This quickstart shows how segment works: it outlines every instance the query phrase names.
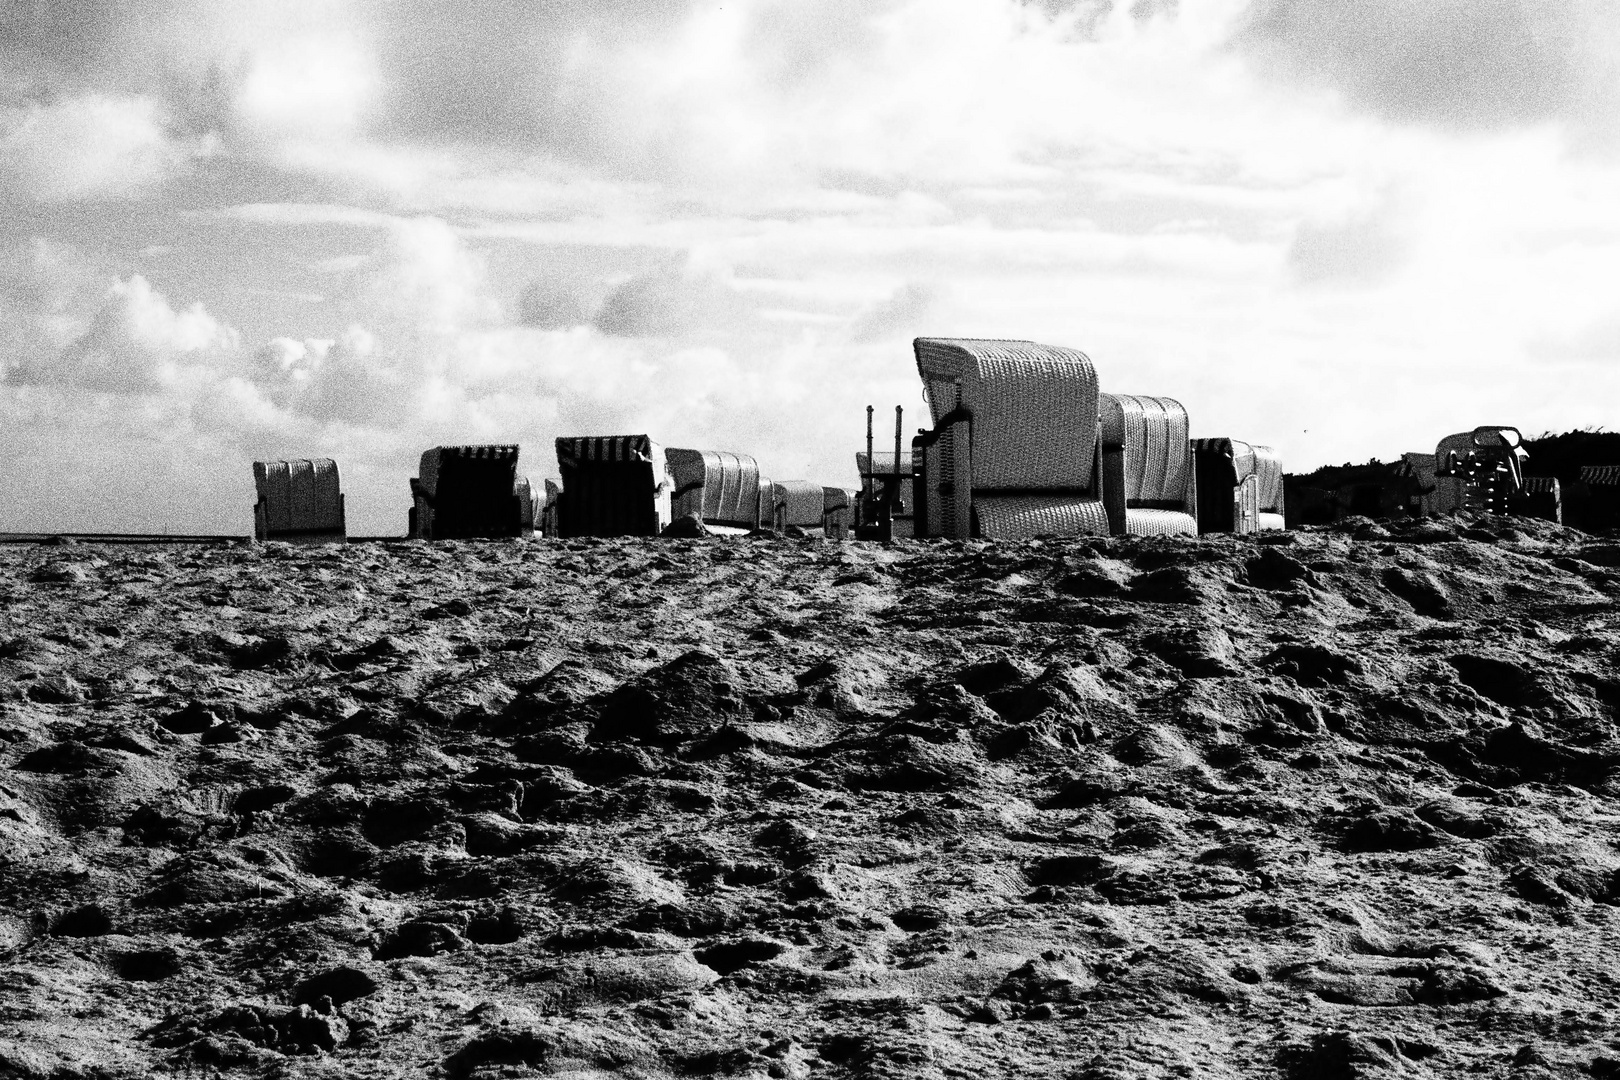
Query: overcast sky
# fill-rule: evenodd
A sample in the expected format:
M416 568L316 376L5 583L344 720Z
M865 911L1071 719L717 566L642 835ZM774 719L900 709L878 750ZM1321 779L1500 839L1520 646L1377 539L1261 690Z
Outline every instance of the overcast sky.
M337 457L353 534L402 533L418 455L440 442L520 442L528 476L554 475L556 435L645 432L664 444L752 452L769 476L852 484L867 403L925 417L909 339L917 335L1019 337L1081 349L1094 359L1105 391L1173 395L1189 407L1194 431L1277 445L1291 470L1431 448L1440 436L1482 423L1513 423L1530 433L1620 422L1620 17L1609 0L725 0L459 0L0 0L0 486L0 529L248 531L254 457Z

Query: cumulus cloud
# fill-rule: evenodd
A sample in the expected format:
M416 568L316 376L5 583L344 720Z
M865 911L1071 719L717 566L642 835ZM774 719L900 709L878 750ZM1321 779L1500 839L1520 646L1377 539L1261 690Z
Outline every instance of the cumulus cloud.
M1326 5L1308 0L1257 0L1237 40L1242 46L1291 77L1337 89L1358 105L1393 119L1467 128L1486 128L1559 119L1594 120L1594 108L1613 106L1616 89L1613 53L1620 24L1612 6L1593 0L1529 3L1518 0L1439 0L1418 4L1392 0Z
M592 318L592 325L605 334L618 337L679 337L701 327L720 333L745 316L745 303L728 280L716 272L683 267L657 270L635 276L616 287L607 296Z
M937 288L924 283L909 282L899 287L885 299L860 313L851 327L851 339L857 342L866 343L892 338L923 336L925 321L934 311L939 298Z

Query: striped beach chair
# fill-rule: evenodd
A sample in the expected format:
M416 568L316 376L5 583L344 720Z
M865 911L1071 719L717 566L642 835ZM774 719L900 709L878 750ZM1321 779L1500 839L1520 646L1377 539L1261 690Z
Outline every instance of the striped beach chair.
M413 503L410 518L410 536L429 540L515 537L521 532L522 508L515 471L520 449L514 444L438 446L423 452L418 475L410 480Z
M558 509L562 492L560 479L548 478L544 481L545 489L545 497L538 516L538 530L542 536L555 538L558 534Z
M917 338L914 347L934 427L913 441L916 503L914 526L918 536L1015 538L1046 534L1107 534L1108 526L1099 474L1097 377L1088 357L1076 350L1011 340Z
M337 465L333 459L297 459L276 461L255 461L252 466L257 497L254 508L254 535L257 540L313 541L344 541L346 537L345 509Z
M823 534L829 539L844 539L853 537L857 506L859 501L859 492L851 489L823 486L823 513L822 522Z
M1508 513L1508 500L1518 495L1523 487L1523 463L1529 454L1522 448L1522 437L1516 428L1504 426L1480 426L1471 431L1448 436L1440 441L1435 451L1435 475L1440 478L1452 477L1461 480L1461 503L1465 508L1496 513Z
M669 495L673 488L662 449L646 435L562 437L555 440L564 493L559 505L559 535L566 537L656 536L669 521Z
M1137 395L1101 394L1100 405L1104 500L1110 531L1117 535L1194 535L1198 532L1196 484L1186 410L1174 399Z
M758 463L753 457L734 453L672 448L665 451L665 459L673 486L670 511L671 521L691 513L698 516L710 532L726 534L747 534L760 526L760 480Z
M1559 524L1563 524L1562 486L1558 477L1526 476L1523 480L1523 486L1519 495L1509 500L1510 512L1518 515L1552 521Z

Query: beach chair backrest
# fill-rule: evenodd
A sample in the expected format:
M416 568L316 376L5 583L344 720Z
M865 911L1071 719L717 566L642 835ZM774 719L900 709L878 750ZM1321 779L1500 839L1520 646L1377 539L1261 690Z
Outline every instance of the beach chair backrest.
M1487 425L1443 438L1436 447L1436 477L1457 477L1462 479L1463 503L1466 507L1500 513L1506 511L1506 500L1520 493L1523 485L1523 464L1528 455L1522 446L1523 439L1518 429L1510 426Z
M759 526L760 480L758 462L751 456L727 452L670 448L664 452L672 487L670 519L693 513L709 525L751 529Z
M539 512L538 528L543 536L555 538L558 534L558 516L562 493L561 480L554 478L548 478L544 481L545 493L544 501Z
M672 489L662 448L644 435L558 437L555 443L565 496L560 503L559 532L563 537L657 535L669 520L669 494Z
M1254 445L1254 471L1260 528L1282 528L1286 510L1284 471L1281 456L1272 446Z
M345 532L345 516L337 463L331 459L295 459L278 461L254 461L253 466L256 492L255 533L259 539L313 537L342 537Z

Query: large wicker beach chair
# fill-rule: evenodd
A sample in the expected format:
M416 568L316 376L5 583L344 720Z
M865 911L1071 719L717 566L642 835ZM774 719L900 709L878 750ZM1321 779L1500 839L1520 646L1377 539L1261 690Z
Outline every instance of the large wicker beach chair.
M1097 378L1089 357L1076 350L1010 340L917 338L913 344L935 426L913 441L916 482L915 530L919 536L1017 538L1045 534L1107 534L1108 526L1098 468Z
M1446 437L1438 443L1435 454L1435 476L1440 477L1456 477L1462 481L1461 496L1463 507L1506 514L1508 500L1518 495L1523 487L1523 463L1529 455L1522 447L1522 436L1515 427L1491 425Z
M1101 394L1100 403L1104 498L1110 530L1117 535L1162 535L1198 533L1196 484L1186 410L1174 399L1137 395Z
M318 541L342 541L346 539L345 507L336 463L331 459L298 459L277 461L254 461L253 470L257 498L254 506L255 538L261 540Z
M823 509L822 526L824 534L828 539L844 539L853 537L857 509L859 501L859 492L851 489L823 486Z
M545 480L545 497L539 513L537 525L541 536L555 538L558 534L558 515L562 491L560 479L549 478Z
M520 449L514 444L439 446L423 452L417 477L410 479L413 501L409 535L427 540L516 537L521 530L522 512L515 471Z
M1204 438L1192 440L1197 498L1197 520L1199 533L1250 533L1259 530L1260 506L1260 478L1258 474L1256 449L1251 444L1228 438Z
M892 484L898 479L899 506L890 510L891 536L896 538L913 536L914 484L913 451L904 450L897 465L894 451L875 451L870 455L864 451L856 452L856 463L862 483L857 506L858 525L865 526L875 523L877 502L886 484Z
M1284 472L1280 454L1272 447L1254 444L1258 507L1258 530L1281 530L1286 528L1286 516Z
M822 486L809 481L787 481L773 483L773 527L779 532L793 525L808 532L820 534L823 527L825 496Z
M646 435L562 437L555 440L564 493L559 505L559 535L566 537L658 535L669 520L669 495L673 488L662 449Z
M758 463L753 457L734 453L672 448L664 452L672 484L671 520L690 514L698 516L712 533L746 534L760 526L760 480Z

